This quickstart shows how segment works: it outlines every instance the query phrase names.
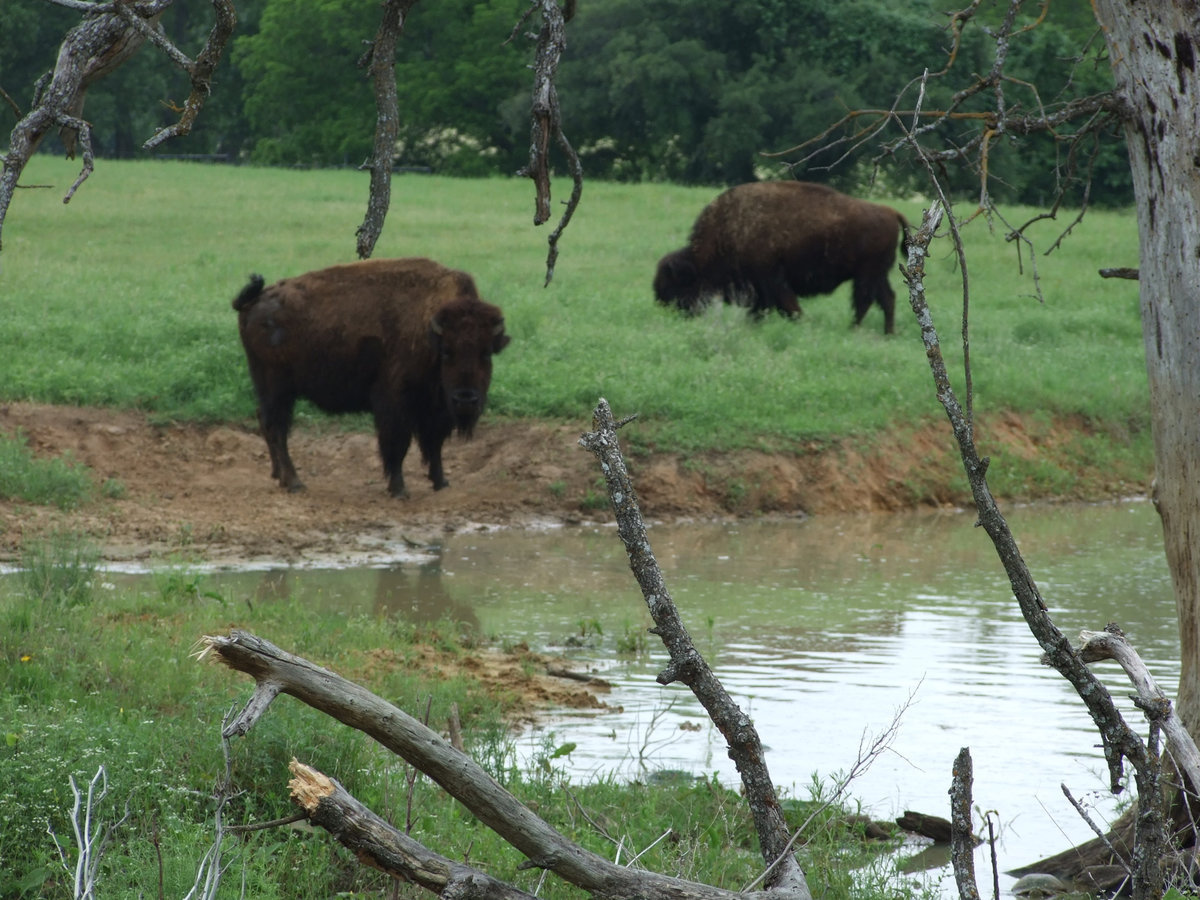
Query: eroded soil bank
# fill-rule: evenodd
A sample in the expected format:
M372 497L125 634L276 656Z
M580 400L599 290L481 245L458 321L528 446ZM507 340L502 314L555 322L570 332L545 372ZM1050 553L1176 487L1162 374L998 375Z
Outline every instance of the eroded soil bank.
M92 469L99 480L114 479L121 487L119 498L100 497L73 511L0 500L0 559L14 561L24 541L56 530L88 533L108 561L153 561L179 554L217 564L257 562L359 562L382 556L405 544L427 544L443 531L487 527L527 527L611 520L596 461L577 441L590 424L484 421L471 441L451 438L444 453L450 488L433 492L414 447L404 467L411 496L401 501L387 496L372 434L325 429L296 429L291 452L308 490L288 495L271 482L265 445L254 429L225 426L157 425L135 412L14 403L0 407L0 434L23 433L37 456L69 456ZM752 515L819 515L826 512L889 511L923 505L960 505L969 501L946 423L933 421L858 447L801 446L791 453L769 454L752 451L687 457L678 453L640 454L628 460L644 514L650 520L705 519ZM1080 424L1030 425L1007 415L978 427L984 452L1026 459L1052 453ZM1083 473L1078 500L1145 493L1153 473L1107 480L1102 473Z

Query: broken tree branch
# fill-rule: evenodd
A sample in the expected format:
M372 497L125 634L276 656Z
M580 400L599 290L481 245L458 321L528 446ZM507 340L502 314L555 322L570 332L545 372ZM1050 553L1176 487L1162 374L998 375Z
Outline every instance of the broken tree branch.
M372 738L432 779L480 820L528 858L532 865L549 871L603 900L809 900L808 890L780 889L767 892L743 893L616 865L568 840L509 793L469 757L414 718L364 688L247 632L234 630L229 636L205 636L200 658L210 656L256 680L255 694L240 715L224 727L225 736L247 733L279 693L287 694ZM373 839L384 842L387 851L401 857L403 848L388 839L384 832L372 831ZM329 822L349 823L349 813L332 813ZM443 890L477 881L450 878ZM317 805L322 797L337 794L335 789L318 788ZM331 832L344 843L348 831ZM348 801L339 808L350 810Z
M950 790L951 822L951 860L960 900L980 900L974 869L974 853L975 841L971 826L973 777L973 764L969 748L962 748L954 761L952 773L952 785Z
M359 65L367 68L372 82L376 104L376 126L372 155L362 166L370 172L370 184L367 210L363 221L357 230L357 254L360 259L369 258L382 231L390 206L392 169L399 124L398 93L395 74L395 57L397 44L409 12L418 0L386 0L378 32Z
M593 414L593 431L582 436L579 442L597 457L608 486L621 539L655 625L651 631L659 636L670 655L669 665L656 678L663 686L679 680L691 689L727 742L729 756L739 771L759 837L761 852L770 870L765 884L809 897L805 876L790 849L790 835L766 764L762 744L750 718L734 702L696 648L679 615L650 546L645 524L619 446L616 422L607 401L601 398Z
M288 766L294 777L289 783L292 798L304 811L312 824L322 827L355 853L359 860L395 878L413 882L435 893L449 897L487 897L496 900L536 900L533 896L470 866L456 862L431 851L366 808L337 782L315 769L293 759Z

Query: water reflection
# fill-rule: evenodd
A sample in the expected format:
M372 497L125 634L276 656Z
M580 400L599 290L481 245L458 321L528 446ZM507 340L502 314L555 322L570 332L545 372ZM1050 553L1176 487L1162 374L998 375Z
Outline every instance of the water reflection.
M850 790L873 815L890 818L906 809L946 816L951 762L962 746L972 748L976 805L996 811L1002 827L1000 865L1016 867L1091 836L1059 790L1064 782L1078 798L1103 789L1107 776L1091 722L1066 682L1039 662L1040 650L1027 631L989 539L966 513L823 517L797 522L653 527L650 539L686 625L731 694L752 715L768 749L772 776L784 789L802 795L813 774L826 779L851 767L863 741L889 727L897 710L906 706L894 744ZM617 684L609 701L623 713L567 713L522 739L522 752L535 753L548 732L578 747L564 762L576 776L641 774L648 768L679 768L738 781L720 738L686 688L656 684L667 655L644 631L651 624L616 532L608 527L450 535L429 561L368 570L221 574L223 592L329 606L350 613L389 613L421 623L450 616L483 631L578 657ZM1059 628L1069 636L1117 621L1165 687L1173 688L1179 672L1175 613L1157 518L1149 503L1019 509L1007 515ZM1119 699L1130 692L1115 663L1097 667ZM640 641L644 651L621 656L617 644ZM991 863L981 854L976 869L985 880ZM1112 813L1112 801L1096 794L1100 812ZM1132 722L1141 716L1120 700Z

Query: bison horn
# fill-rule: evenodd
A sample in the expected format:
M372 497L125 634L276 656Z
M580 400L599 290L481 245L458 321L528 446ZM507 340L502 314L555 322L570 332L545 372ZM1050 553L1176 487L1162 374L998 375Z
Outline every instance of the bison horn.
M493 328L493 336L497 336L504 333L505 327L505 323L502 317Z
M438 318L434 317L431 321L430 326L431 331L436 335L441 336L443 333L443 328L442 324Z

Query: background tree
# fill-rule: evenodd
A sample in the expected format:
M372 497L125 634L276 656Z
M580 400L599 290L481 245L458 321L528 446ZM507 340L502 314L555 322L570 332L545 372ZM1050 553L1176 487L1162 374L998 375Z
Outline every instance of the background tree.
M250 156L254 161L272 165L358 165L370 152L374 115L373 90L357 68L379 4L370 0L271 0L265 5L257 34L239 36L234 42L233 61L244 79L243 108L251 138Z
M583 151L589 177L724 185L788 173L762 152L784 150L800 135L817 134L849 109L890 107L896 86L912 78L912 59L941 60L952 42L937 4L899 0L762 0L730 6L710 0L608 0L582 4L570 27L570 43L558 80L575 144ZM215 79L213 95L192 133L159 152L240 155L263 164L358 165L368 145L372 98L356 63L377 8L360 0L240 0L238 31ZM506 39L526 0L441 0L414 5L397 48L399 163L457 175L512 175L525 163L528 115L528 41ZM1111 89L1113 75L1097 39L1083 64L1078 50L1095 34L1095 21L1056 6L1053 15L1013 47L1006 64L1008 76L1039 88L1017 98L1026 109ZM89 90L89 114L99 155L135 155L146 133L171 119L170 105L179 103L178 73L162 54L143 53ZM43 0L6 0L0 21L0 75L4 88L25 108L35 79L53 65L59 37L74 15ZM1054 194L1057 144L1052 137L1029 135L1017 146L1002 138L992 149L993 192L999 199L1041 204ZM875 175L869 147L856 147L834 167L836 157L808 160L793 173L856 191ZM1123 143L1104 142L1091 164L1105 188L1089 201L1121 206L1132 200ZM163 31L181 48L203 44L208 18L195 4L171 5L162 12ZM965 72L990 68L990 41L970 28L958 43L956 67ZM905 191L920 184L921 171L906 165L888 170L886 188ZM952 190L973 192L976 178L951 166L943 175ZM927 109L951 103L953 88L939 81L930 83ZM14 110L0 106L0 126L15 123ZM983 112L983 101L971 98L964 107Z

